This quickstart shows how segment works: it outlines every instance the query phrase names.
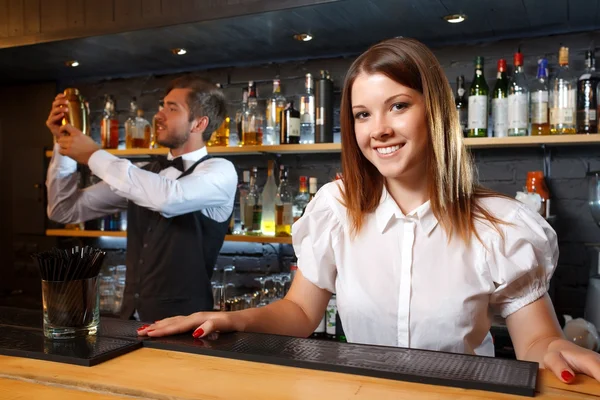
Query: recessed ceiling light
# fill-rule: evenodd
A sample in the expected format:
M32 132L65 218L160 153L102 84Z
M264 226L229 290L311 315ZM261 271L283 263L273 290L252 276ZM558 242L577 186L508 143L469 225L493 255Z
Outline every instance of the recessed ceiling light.
M76 67L80 65L78 61L76 60L65 61L65 65L69 67Z
M183 55L187 53L187 50L183 48L173 48L175 49L171 49L171 52L176 55Z
M293 38L299 41L303 41L306 42L312 40L313 36L307 33L299 33L301 34L296 34L292 37L295 37Z
M463 14L450 14L452 15L447 15L443 17L443 19L450 23L460 23L466 20L467 16Z

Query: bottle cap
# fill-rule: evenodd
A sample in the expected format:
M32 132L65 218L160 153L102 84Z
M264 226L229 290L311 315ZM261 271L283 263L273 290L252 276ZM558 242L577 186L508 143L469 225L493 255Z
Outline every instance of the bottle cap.
M497 63L497 68L498 72L506 72L507 68L507 63L505 59L499 59Z
M559 51L559 65L563 66L568 65L569 61L569 51L568 47L562 46Z
M517 66L522 66L524 62L524 58L522 53L520 52L518 52L514 54L514 65Z

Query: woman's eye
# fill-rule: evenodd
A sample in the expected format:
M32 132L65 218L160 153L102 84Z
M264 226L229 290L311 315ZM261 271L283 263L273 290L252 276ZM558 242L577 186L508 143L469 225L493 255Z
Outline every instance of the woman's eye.
M368 115L368 113L364 112L359 112L355 114L355 119L362 119L367 117Z
M400 111L408 106L407 105L406 103L396 103L392 105L392 109L396 111Z

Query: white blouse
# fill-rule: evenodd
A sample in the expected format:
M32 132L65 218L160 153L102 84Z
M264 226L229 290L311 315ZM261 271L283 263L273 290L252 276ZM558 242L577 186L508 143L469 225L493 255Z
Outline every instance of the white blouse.
M498 225L504 234L504 242L494 227L476 221L476 228L485 246L474 237L469 247L455 234L449 243L447 235L435 217L428 202L405 216L384 188L378 209L366 216L361 232L353 239L350 235L350 222L341 203L340 180L323 186L308 205L304 214L293 226L293 244L302 274L315 285L336 294L338 311L348 342L405 347L494 356L494 350L489 331L493 314L507 316L541 297L546 293L558 259L558 247L556 233L543 218L515 200L500 197L481 199L482 204L497 217L509 223Z

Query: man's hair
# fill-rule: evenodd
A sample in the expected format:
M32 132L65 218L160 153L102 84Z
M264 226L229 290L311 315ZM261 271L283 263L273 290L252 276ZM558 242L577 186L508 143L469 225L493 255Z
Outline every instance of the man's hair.
M204 79L194 75L186 75L175 79L170 83L166 91L165 96L174 89L190 89L187 99L187 103L190 111L189 120L190 122L197 118L205 116L209 119L208 125L202 135L204 141L208 142L213 134L221 125L225 119L226 111L226 100L222 90L212 83Z

